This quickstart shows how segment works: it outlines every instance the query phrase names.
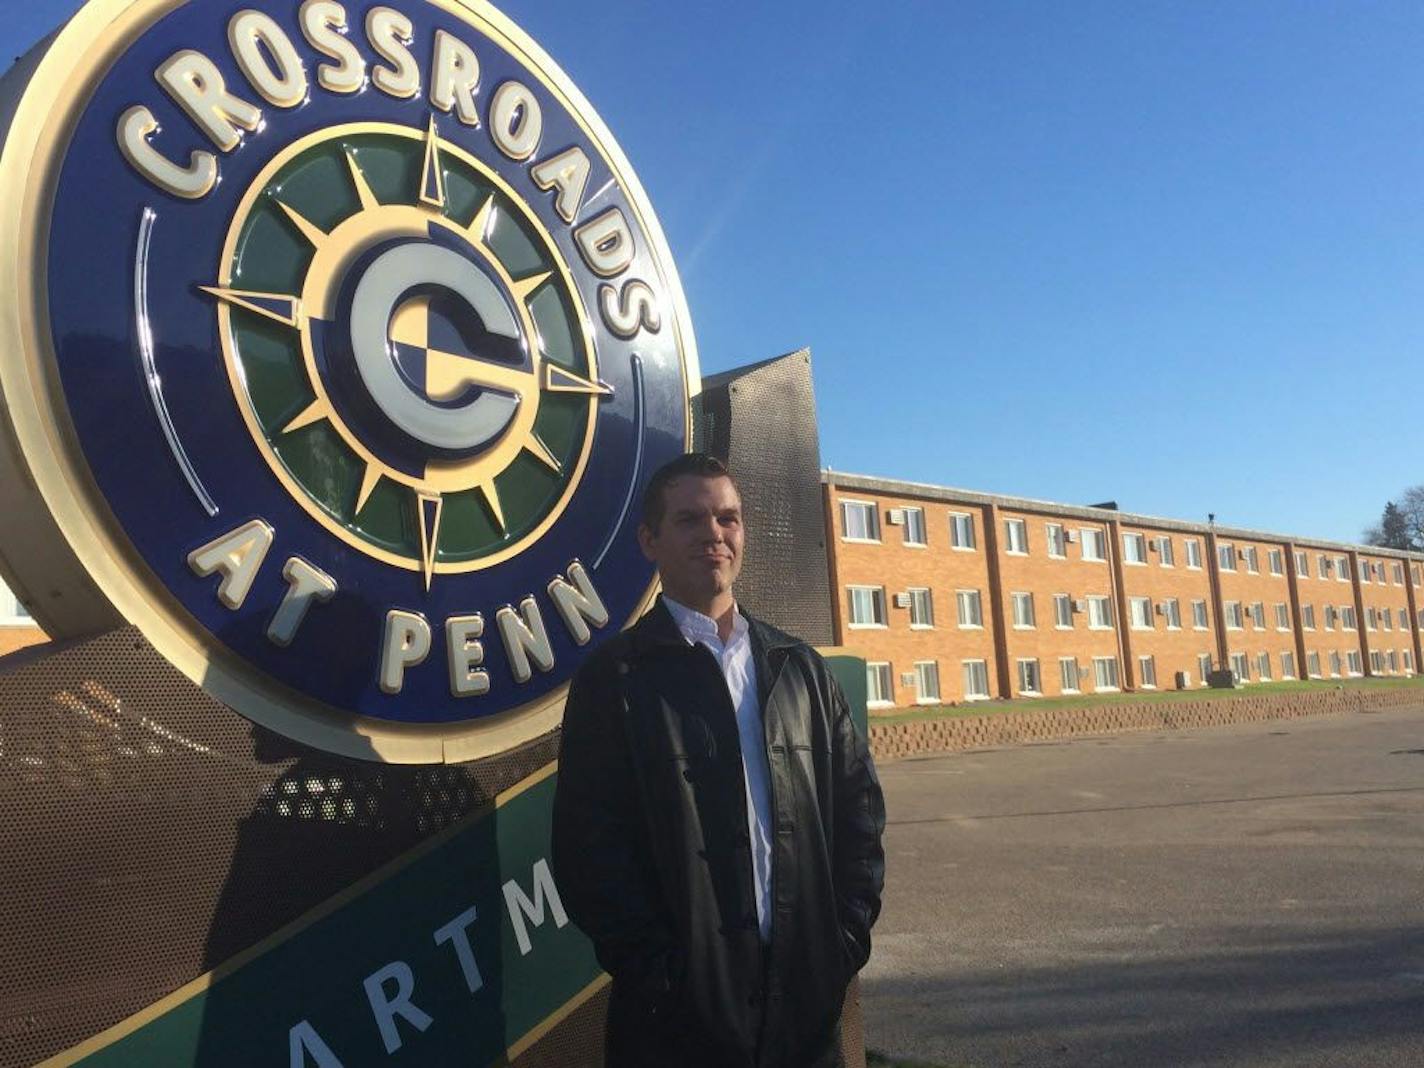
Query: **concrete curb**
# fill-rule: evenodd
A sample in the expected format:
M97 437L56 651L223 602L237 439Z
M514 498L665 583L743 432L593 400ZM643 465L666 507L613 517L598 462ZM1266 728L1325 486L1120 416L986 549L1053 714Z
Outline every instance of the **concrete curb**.
M1239 697L1185 701L1152 701L1026 711L892 723L869 723L870 745L875 760L882 761L923 754L950 752L1031 741L1111 734L1141 730L1184 729L1239 723L1408 708L1424 709L1424 691L1409 688L1375 691L1356 689L1251 696L1248 691Z

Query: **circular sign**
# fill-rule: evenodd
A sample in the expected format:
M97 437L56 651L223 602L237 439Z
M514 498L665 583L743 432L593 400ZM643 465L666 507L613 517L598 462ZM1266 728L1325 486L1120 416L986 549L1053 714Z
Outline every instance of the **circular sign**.
M636 546L637 505L652 470L688 448L697 359L680 285L656 220L628 164L586 101L533 42L486 3L422 0L383 4L313 0L249 7L235 1L92 0L48 47L24 84L0 160L1 378L13 443L0 450L6 508L43 516L63 540L1 532L12 580L53 635L81 632L99 616L74 609L89 582L181 670L248 717L300 740L352 756L409 762L465 759L499 752L556 726L568 680L589 649L647 608L655 576Z

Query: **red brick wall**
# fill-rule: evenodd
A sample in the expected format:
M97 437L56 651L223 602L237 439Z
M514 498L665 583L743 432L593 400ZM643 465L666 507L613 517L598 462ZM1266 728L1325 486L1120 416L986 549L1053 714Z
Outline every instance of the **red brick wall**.
M1123 570L1125 590L1128 597L1148 597L1151 603L1150 629L1136 629L1128 623L1128 637L1134 659L1151 655L1155 664L1158 690L1175 688L1174 678L1178 671L1186 671L1191 688L1203 686L1206 681L1199 669L1198 657L1206 653L1215 660L1210 581L1205 558L1205 538L1137 525L1126 524L1122 526L1123 539L1135 534L1145 537L1147 547L1145 564L1129 564L1124 553ZM1180 608L1180 629L1172 629L1165 614L1158 614L1158 608L1174 597ZM1188 568L1186 541L1194 537L1200 547L1202 567ZM1204 629L1195 628L1192 602L1204 601L1208 623ZM1172 565L1165 565L1160 543L1164 538L1171 546Z

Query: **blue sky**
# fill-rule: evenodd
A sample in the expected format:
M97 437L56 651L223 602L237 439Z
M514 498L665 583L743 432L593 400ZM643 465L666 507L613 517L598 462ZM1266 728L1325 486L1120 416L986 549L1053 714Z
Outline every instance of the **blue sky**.
M1084 503L1116 498L1125 509L1352 540L1404 486L1424 481L1424 5L1409 3L956 3L933 0L726 2L507 0L502 7L563 65L612 128L647 188L680 265L706 373L809 345L813 349L823 462L844 470ZM0 55L17 55L74 7L65 0L6 5Z

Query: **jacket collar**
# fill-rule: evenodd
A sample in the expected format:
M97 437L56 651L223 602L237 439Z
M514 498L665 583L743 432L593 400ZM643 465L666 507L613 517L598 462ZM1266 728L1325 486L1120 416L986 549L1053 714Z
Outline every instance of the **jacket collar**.
M688 644L660 593L653 606L630 630L630 637L641 651L649 651L662 647L686 648ZM753 647L767 652L800 644L797 640L751 615L739 605L739 610L747 621Z

